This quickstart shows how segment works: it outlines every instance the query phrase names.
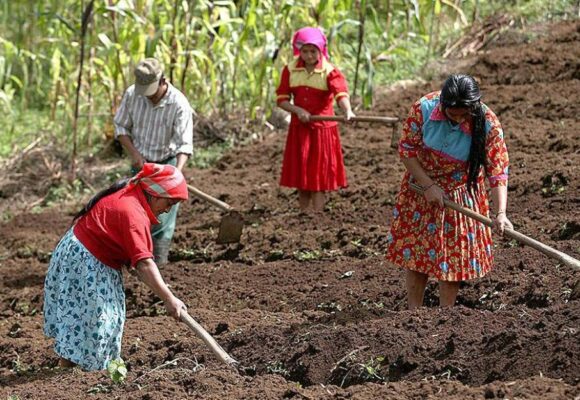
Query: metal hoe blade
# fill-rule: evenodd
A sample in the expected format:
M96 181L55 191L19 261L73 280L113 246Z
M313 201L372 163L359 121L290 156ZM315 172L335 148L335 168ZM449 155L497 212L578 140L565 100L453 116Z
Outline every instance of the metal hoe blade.
M242 217L239 212L232 211L222 217L219 230L217 241L218 244L236 243L240 242L240 240L244 223Z

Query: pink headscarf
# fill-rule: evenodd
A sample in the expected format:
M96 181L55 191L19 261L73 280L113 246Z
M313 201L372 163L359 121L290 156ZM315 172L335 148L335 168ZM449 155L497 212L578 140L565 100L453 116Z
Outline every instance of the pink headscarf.
M158 197L184 200L188 200L188 193L187 184L183 175L179 169L171 165L166 165L151 163L145 163L141 171L130 180L129 185L134 186L138 184L148 193L153 196Z
M299 56L301 47L308 44L316 46L324 57L327 59L329 59L327 48L327 41L326 37L322 31L318 28L310 27L302 28L295 32L292 42L294 56Z

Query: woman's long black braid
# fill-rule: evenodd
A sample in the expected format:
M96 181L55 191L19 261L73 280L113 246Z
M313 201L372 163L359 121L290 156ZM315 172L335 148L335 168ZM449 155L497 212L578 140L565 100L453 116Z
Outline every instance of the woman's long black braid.
M478 192L479 188L477 183L479 174L482 167L485 167L486 160L485 147L486 138L485 129L485 111L480 101L479 101L471 107L471 113L473 124L472 140L470 148L468 163L468 177L467 182L468 190L471 191Z
M469 191L475 191L479 190L477 183L479 174L486 161L485 152L485 143L486 139L485 128L485 111L480 100L481 98L479 87L474 78L468 75L456 74L458 75L450 75L445 82L441 91L440 100L444 108L460 108L464 107L469 108L473 123L472 141L471 143L468 161L468 174L467 185Z
M126 178L115 183L109 187L99 192L89 200L87 204L73 217L72 226L80 218L84 215L88 213L95 205L98 201L105 197L122 189L128 184L130 178Z

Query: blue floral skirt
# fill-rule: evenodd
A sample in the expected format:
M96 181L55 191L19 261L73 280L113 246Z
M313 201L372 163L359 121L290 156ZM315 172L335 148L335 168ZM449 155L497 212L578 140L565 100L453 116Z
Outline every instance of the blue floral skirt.
M119 357L125 318L125 299L122 272L108 267L95 258L79 241L70 229L59 242L52 256L45 281L44 318L44 334L55 339L55 353L89 371L106 369L110 361Z

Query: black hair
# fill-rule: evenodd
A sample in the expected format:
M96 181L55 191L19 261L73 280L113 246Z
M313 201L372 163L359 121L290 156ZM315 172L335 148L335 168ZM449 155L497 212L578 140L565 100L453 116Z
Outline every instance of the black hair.
M130 179L131 178L127 178L116 182L109 187L99 192L89 200L87 204L74 216L72 223L73 224L80 218L89 212L96 204L99 201L103 198L120 190L127 186Z
M472 141L471 143L468 161L468 176L467 180L468 190L478 190L477 181L481 168L485 166L486 159L485 154L485 141L486 137L485 128L485 111L481 102L481 95L479 86L472 76L460 74L450 75L446 80L441 90L440 99L443 108L449 108L453 107L462 108L469 108L473 123Z

